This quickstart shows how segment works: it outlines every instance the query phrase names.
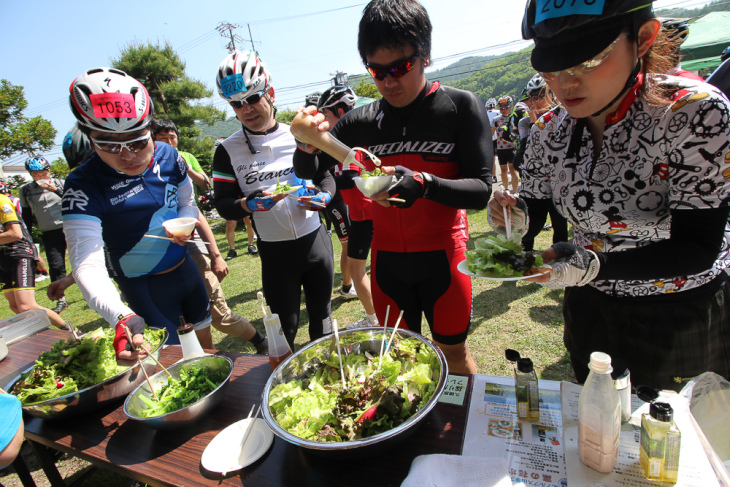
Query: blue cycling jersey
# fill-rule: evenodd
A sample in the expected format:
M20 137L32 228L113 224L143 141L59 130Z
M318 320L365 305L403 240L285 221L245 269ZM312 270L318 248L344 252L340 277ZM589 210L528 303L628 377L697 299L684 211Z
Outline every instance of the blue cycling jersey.
M153 160L147 170L139 176L131 177L117 172L95 155L84 164L73 171L66 180L62 206L64 222L79 220L100 223L108 267L112 276L136 277L153 274L170 269L182 261L186 251L185 247L164 240L142 237L146 234L166 236L161 222L178 217L178 188L187 178L187 166L175 149L165 143L156 143Z

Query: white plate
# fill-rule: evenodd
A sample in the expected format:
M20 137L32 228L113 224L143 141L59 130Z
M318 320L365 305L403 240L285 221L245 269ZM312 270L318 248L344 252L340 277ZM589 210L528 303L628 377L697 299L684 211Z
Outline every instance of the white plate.
M280 193L275 193L278 194L283 194L287 195L296 192L303 186L299 185L297 186L293 186L290 190L284 191ZM270 198L276 195L264 195L266 196L261 196L262 199L266 199Z
M240 445L247 426L251 419L245 419L230 425L219 433L207 446L201 458L201 463L208 471L226 474L233 471L242 469L258 460L268 451L273 442L274 434L263 419L256 419L242 451Z
M545 273L540 273L532 275L526 276L500 277L492 277L476 274L468 270L467 265L467 260L464 260L457 265L457 269L464 274L475 277L488 280L503 281L517 281L539 276ZM550 266L545 265L540 266L549 270Z

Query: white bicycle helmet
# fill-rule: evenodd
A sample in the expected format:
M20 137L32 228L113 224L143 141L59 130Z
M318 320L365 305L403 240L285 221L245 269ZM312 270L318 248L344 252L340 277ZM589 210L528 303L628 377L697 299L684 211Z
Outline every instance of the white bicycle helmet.
M493 109L497 108L497 102L495 98L489 98L486 103L485 106L486 109Z
M79 124L90 129L110 133L124 133L137 131L146 127L153 118L153 104L145 87L136 79L117 69L106 67L89 69L84 74L73 81L70 87L70 95L69 100L71 109Z
M526 92L530 94L537 90L545 89L546 84L544 78L538 73L533 76L528 82L525 88Z
M240 101L256 93L265 93L271 86L272 77L267 66L258 56L255 51L236 51L228 54L219 66L216 78L216 84L220 96L227 101Z
M346 105L345 113L354 108L357 98L353 89L349 86L335 86L326 90L319 99L317 106L318 111L321 111L326 108L333 108L340 104Z
M322 95L323 94L319 91L315 91L305 96L305 107L308 106L317 106Z

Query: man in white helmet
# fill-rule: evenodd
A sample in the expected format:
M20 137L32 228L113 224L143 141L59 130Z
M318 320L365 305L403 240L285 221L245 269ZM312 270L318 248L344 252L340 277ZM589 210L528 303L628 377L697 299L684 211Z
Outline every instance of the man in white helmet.
M216 81L220 96L230 104L243 128L225 140L216 148L213 164L214 202L220 215L231 221L250 215L258 238L258 248L261 259L263 292L272 312L278 314L287 340L293 349L299 321L301 293L303 288L309 320L309 337L313 340L331 332L330 303L334 278L333 246L316 212L327 206L335 192L334 178L326 170L314 176L313 181L296 178L291 161L297 145L287 125L276 122L274 103L275 95L268 68L254 51L235 51L227 56L219 66ZM277 187L286 184L296 189L296 194L272 194Z
M133 359L146 353L136 348L143 343L144 325L165 326L170 334L168 343L176 344L180 341L176 332L182 316L187 323L193 323L203 348L212 348L207 294L202 280L184 242L191 237L174 237L163 229L162 222L173 218L198 216L186 163L172 147L166 144L157 144L152 140L149 126L153 108L149 95L141 82L114 68L96 68L87 71L71 83L70 104L81 131L89 137L96 154L70 174L65 183L62 206L64 226L74 277L90 307L104 317L116 330L114 345L118 359ZM109 275L118 285L128 303L124 304ZM128 342L125 328L130 328L134 344ZM173 241L146 237L146 235L171 237Z

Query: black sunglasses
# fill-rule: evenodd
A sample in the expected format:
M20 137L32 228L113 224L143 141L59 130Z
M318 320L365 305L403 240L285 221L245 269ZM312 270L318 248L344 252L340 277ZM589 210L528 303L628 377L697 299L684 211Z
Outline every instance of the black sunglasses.
M386 75L389 75L395 79L398 79L402 77L414 68L416 64L416 59L420 56L416 53L413 57L397 63L389 67L385 68L376 67L366 64L366 67L368 71L376 80L381 81L385 79Z
M248 105L252 105L257 103L261 100L265 93L264 91L257 93L253 94L246 98L240 101L229 101L230 106L235 109L239 109L242 108L244 104Z

